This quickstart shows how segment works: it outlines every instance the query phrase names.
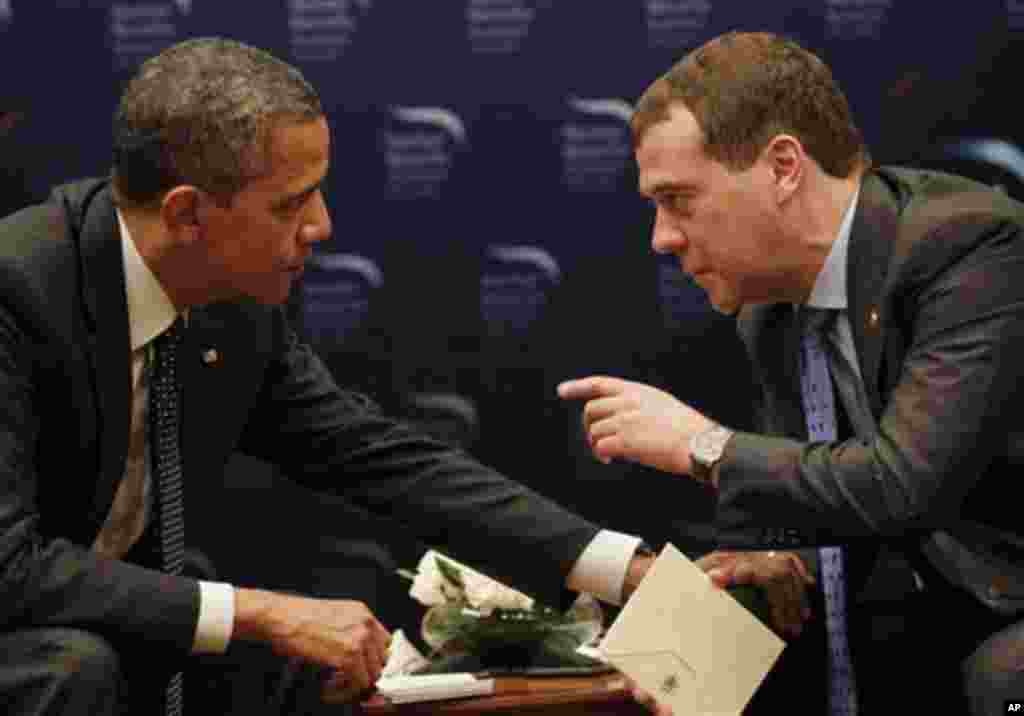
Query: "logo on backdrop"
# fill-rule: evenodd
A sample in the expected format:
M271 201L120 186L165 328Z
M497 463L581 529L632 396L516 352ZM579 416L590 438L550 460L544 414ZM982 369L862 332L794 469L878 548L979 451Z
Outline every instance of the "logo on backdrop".
M574 116L561 127L561 149L564 185L572 192L603 192L617 189L630 160L632 151L629 123L633 108L623 99L584 99L572 98L568 102Z
M116 2L111 5L109 17L111 39L115 67L119 69L133 69L144 60L156 54L179 39L178 19L191 12L191 0L176 0L172 2Z
M318 343L336 344L341 342L364 322L368 314L373 294L383 286L383 274L378 264L368 257L357 254L319 254L310 259L310 269L303 284L304 296L304 328L311 340Z
M1024 0L1006 0L1007 14L1007 26L1010 31L1024 31Z
M529 34L537 12L533 4L527 0L467 0L466 14L467 32L472 52L482 54L503 54L519 52Z
M456 150L467 143L467 133L463 121L451 110L441 107L399 107L392 108L389 128L384 132L383 139L389 193L393 198L406 199L438 198L449 177Z
M373 0L287 0L289 33L293 57L300 61L332 61L341 56L354 39L361 21L372 8Z
M830 39L859 40L879 39L894 0L826 0L826 27L827 35Z
M481 314L488 334L493 337L521 337L541 314L547 304L551 291L560 283L561 271L557 262L551 254L541 247L522 245L492 245L487 248L485 262L480 281Z
M706 33L712 9L711 0L646 0L646 25L649 48L678 49L694 46Z

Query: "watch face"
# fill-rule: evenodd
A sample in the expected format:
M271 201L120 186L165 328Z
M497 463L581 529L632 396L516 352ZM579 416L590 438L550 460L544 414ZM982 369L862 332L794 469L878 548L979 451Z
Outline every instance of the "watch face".
M694 457L700 462L708 466L720 458L726 442L731 433L721 426L715 426L709 430L702 432L695 437L691 451Z
M697 441L697 455L702 463L708 464L715 459L715 443L708 434L702 434Z
M692 442L691 451L693 459L705 466L711 461L708 454L709 448L708 434L705 432L697 435Z

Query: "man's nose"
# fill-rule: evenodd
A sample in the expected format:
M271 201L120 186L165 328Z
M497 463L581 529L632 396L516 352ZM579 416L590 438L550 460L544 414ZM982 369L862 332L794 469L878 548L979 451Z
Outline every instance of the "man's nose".
M322 191L317 191L309 204L307 218L300 230L302 243L310 244L326 240L331 236L332 226L330 217Z
M657 209L652 235L652 249L659 254L677 253L686 250L687 244L684 232L677 226L666 218L662 209Z

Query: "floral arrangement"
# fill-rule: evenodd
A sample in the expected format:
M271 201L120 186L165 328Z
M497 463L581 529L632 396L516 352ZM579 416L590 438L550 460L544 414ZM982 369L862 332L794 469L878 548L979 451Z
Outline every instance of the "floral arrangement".
M577 665L589 660L575 654L579 646L593 643L601 633L603 617L600 607L593 597L582 597L566 614L539 604L526 595L432 550L423 556L414 575L409 595L428 608L421 625L422 638L437 655L472 654L486 663L500 663L506 666L521 665L542 649L557 656L561 662Z

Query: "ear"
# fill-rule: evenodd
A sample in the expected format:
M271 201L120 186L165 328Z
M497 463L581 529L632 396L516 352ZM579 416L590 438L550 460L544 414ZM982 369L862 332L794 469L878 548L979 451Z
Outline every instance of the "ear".
M779 205L786 203L796 192L805 178L807 156L799 140L791 135L785 134L775 135L762 152L762 158L767 164L775 191L776 200Z
M179 185L170 190L163 198L160 210L162 222L175 243L184 244L191 244L201 239L203 232L202 222L203 204L208 200L204 193L196 187L189 185Z

